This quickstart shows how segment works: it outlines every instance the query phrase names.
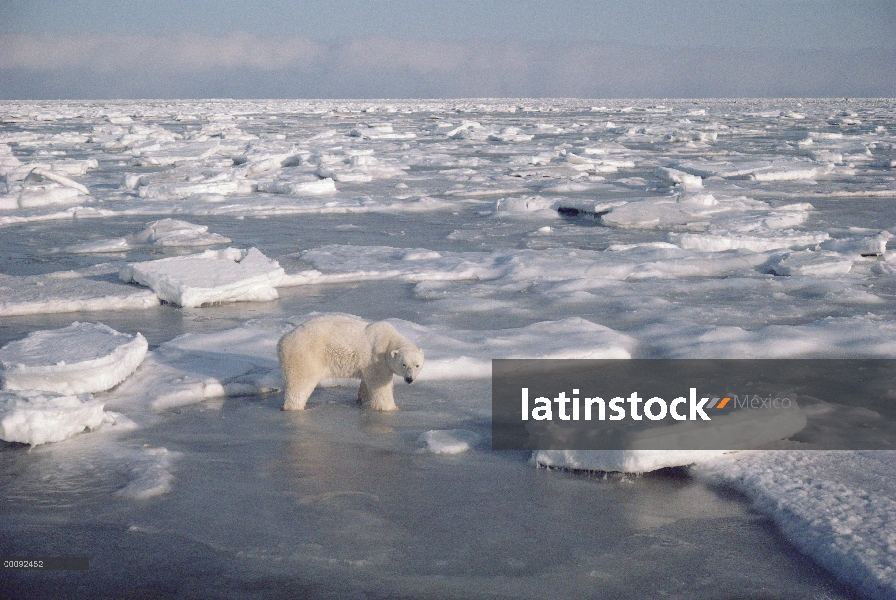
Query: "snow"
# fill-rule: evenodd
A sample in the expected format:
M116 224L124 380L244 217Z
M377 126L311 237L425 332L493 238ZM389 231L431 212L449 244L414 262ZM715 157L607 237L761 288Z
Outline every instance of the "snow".
M48 391L26 390L28 391L0 391L0 439L10 442L24 443L33 446L54 442L59 442L84 431L98 428L104 421L103 403L92 398L90 394L74 395L64 395Z
M117 385L135 371L146 355L148 344L141 334L132 335L123 334L103 324L76 322L64 329L37 331L31 333L23 339L8 344L0 348L0 365L4 390L43 390L69 395L105 391Z
M106 360L88 379L111 381L140 338L97 331L98 343L87 343L89 321L144 336L145 359L123 381L90 397L49 391L2 391L4 418L17 415L15 439L33 448L0 444L0 490L8 502L0 528L8 555L57 554L54 538L92 549L91 581L124 597L139 589L178 589L184 580L224 598L249 585L259 597L280 595L301 577L302 593L359 597L721 597L733 589L745 596L893 598L893 453L804 451L811 436L846 427L886 440L890 416L800 397L800 412L770 424L753 417L715 430L735 451L493 452L489 449L491 358L896 358L896 257L887 247L896 229L891 203L896 194L894 105L892 99L706 100L457 99L453 100L228 100L81 102L2 102L0 113L0 342L12 365L28 362L15 344L79 322L69 342L50 337L29 370L38 380L74 382L61 367ZM388 321L425 351L426 365L412 386L395 380L396 413L381 415L357 407L357 381L325 381L301 415L283 411L276 342L285 331L320 313ZM9 597L87 597L68 576L34 585L13 573L0 586ZM734 447L744 428L763 432L773 452ZM117 577L125 554L134 581Z
M197 254L129 264L123 267L119 274L121 280L127 282L132 281L150 287L162 300L185 307L196 307L205 304L228 302L275 300L278 296L275 288L280 282L284 273L278 262L268 258L255 248L244 250L229 248L222 250L210 250Z

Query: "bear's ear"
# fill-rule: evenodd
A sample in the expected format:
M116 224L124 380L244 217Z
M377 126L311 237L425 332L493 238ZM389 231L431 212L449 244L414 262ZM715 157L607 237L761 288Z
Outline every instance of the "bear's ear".
M390 352L390 356L394 358L399 352L397 349L395 349Z

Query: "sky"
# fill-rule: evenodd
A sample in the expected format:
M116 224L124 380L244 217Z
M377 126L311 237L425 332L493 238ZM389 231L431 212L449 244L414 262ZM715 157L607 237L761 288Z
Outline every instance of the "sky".
M195 0L0 0L0 99L233 98L644 97L896 97L896 0L305 0Z

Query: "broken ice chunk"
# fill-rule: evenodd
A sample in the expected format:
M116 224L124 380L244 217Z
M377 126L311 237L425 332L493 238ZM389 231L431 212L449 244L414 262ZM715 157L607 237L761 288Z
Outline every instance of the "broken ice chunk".
M285 274L277 261L268 258L255 248L244 250L228 248L221 250L211 250L197 254L129 264L122 267L119 273L120 279L127 282L133 281L151 288L162 300L185 307L197 307L204 304L243 301L268 301L278 298L276 288Z
M776 275L801 275L832 276L849 273L854 261L836 252L806 250L799 252L791 252L784 257L771 269Z
M478 435L472 431L461 429L454 429L450 430L431 430L426 432L420 436L419 441L431 452L438 454L458 454L466 451L477 444L480 439Z
M59 442L81 432L98 428L104 421L103 403L93 399L89 393L77 396L30 390L22 392L0 392L0 439L10 442L26 443L33 446L50 442Z
M42 390L71 395L108 390L122 381L135 371L146 356L148 345L142 334L130 335L121 333L103 324L76 322L66 328L33 332L24 338L10 343L0 349L0 373L3 377L3 390Z

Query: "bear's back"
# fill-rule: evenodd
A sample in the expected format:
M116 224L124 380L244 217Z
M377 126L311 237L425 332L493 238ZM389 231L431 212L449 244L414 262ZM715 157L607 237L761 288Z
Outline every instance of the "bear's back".
M335 346L345 348L357 348L363 344L365 340L364 334L367 323L358 319L336 315L328 315L309 320L299 325L294 329L283 336L278 344L278 352L287 347L293 349L315 347L321 348Z
M365 336L366 322L358 319L336 315L328 315L310 320L298 326L292 331L283 336L278 345L278 355L282 363L295 361L301 364L309 361L322 365L327 376L336 377L360 377L360 371L370 359L369 343Z

